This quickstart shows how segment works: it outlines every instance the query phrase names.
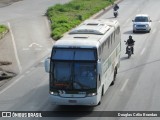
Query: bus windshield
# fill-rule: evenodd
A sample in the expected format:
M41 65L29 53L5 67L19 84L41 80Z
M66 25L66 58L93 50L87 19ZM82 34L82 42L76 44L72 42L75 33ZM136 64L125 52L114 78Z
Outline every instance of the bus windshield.
M55 61L54 66L51 71L53 71L53 77L52 81L54 82L54 86L60 88L58 87L63 88L71 89L71 82L72 84L71 78L72 64L67 62L56 62Z
M74 73L73 88L76 89L91 89L96 88L96 64L92 63L75 63L74 68Z
M86 62L71 62L53 61L55 62L50 65L55 67L51 67L51 77L52 87L56 89L63 89L76 90L80 90L95 89L96 87L96 63L90 62L92 63Z
M71 49L73 48L69 49L65 49L65 48L60 49L56 48L57 49L53 49L52 54L52 55L51 59L54 60L76 60L80 61L78 60L83 60L92 61L97 59L96 54L96 49Z

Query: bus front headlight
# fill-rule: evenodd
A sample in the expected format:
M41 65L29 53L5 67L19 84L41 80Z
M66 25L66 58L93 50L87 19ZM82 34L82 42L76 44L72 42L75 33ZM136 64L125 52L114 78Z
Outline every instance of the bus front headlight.
M96 93L90 93L86 95L88 96L86 97L90 97L95 96L98 94Z
M58 92L54 92L50 91L50 94L56 96L60 95L59 94Z

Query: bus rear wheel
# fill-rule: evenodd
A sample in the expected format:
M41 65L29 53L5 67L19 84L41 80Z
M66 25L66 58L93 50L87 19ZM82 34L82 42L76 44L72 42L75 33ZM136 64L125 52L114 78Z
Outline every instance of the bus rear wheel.
M111 84L111 86L115 84L114 83L116 79L117 71L117 67L114 69L113 80Z

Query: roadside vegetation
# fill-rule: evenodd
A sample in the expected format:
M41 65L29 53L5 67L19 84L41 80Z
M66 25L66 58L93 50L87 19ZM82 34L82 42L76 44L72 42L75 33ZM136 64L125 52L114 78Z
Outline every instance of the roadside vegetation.
M3 34L7 33L8 29L5 25L0 25L0 39L5 35Z
M63 36L63 34L72 28L76 27L79 24L101 10L113 3L116 0L72 0L72 1L63 5L59 4L56 5L52 7L48 8L46 15L48 16L48 18L51 22L51 37L55 40L57 40Z

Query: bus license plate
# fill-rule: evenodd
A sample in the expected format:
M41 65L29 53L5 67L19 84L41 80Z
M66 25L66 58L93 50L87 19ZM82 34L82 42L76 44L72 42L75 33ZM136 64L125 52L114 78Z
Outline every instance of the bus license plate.
M77 101L75 100L69 100L69 103L77 103Z

